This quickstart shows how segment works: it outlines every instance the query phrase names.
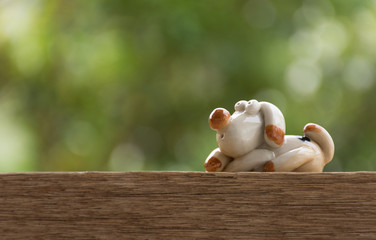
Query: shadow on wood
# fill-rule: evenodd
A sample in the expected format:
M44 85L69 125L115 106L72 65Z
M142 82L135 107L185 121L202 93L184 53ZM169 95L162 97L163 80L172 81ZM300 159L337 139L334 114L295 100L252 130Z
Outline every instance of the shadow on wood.
M121 173L99 172L79 172L75 173L26 173L0 174L1 191L0 196L0 227L1 239L23 239L27 238L42 239L119 239L123 238L160 239L180 238L185 239L199 238L224 239L295 239L307 238L312 239L365 239L376 238L376 173L370 172L344 173L213 173L191 172L143 172Z

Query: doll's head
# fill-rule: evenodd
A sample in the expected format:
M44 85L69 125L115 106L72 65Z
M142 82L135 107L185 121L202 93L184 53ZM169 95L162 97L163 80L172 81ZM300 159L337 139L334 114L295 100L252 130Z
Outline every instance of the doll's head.
M272 104L265 102L259 102L255 100L246 101L242 100L235 104L235 112L231 115L225 108L218 108L213 110L209 117L209 124L212 129L217 131L216 137L218 146L220 148L221 152L230 157L234 158L242 156L250 152L265 143L273 147L278 147L282 145L284 141L285 125L284 117L278 108Z

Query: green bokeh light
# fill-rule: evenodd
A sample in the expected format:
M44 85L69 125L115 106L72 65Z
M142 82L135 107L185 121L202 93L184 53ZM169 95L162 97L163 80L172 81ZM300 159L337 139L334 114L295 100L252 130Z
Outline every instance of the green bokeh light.
M254 98L273 102L285 113L288 134L301 134L303 126L310 121L324 126L332 135L336 145L336 155L326 170L333 171L376 170L375 147L376 141L375 74L376 52L376 1L292 1L286 2L266 0L226 1L154 1L150 0L132 1L63 1L17 0L12 1L0 1L0 171L44 171L101 170L129 171L144 170L203 170L204 158L216 147L215 134L207 125L207 118L213 108L221 106L231 110L237 100Z

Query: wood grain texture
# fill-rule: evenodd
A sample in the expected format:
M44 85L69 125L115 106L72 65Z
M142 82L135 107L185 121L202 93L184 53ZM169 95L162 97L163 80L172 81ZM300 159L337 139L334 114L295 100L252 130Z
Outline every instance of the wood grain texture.
M76 173L26 173L0 174L0 239L177 239L358 239L376 239L376 172L338 173L213 173L191 172L138 172L130 173L78 172Z

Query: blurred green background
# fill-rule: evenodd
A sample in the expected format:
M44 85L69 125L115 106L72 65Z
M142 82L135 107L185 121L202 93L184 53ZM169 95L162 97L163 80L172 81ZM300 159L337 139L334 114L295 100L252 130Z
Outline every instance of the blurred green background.
M236 101L253 99L269 101L278 106L284 114L287 126L287 134L302 134L302 127L309 122L314 122L323 126L331 133L336 145L335 159L326 167L326 171L376 170L376 98L375 89L376 37L376 1L335 0L287 1L255 0L238 1L216 0L193 1L187 0L139 0L135 1L113 0L46 1L38 0L2 0L0 4L0 171L58 171L103 170L125 171L144 170L203 170L203 163L208 154L216 147L215 132L210 129L207 122L210 112L217 107L224 107L232 111Z

